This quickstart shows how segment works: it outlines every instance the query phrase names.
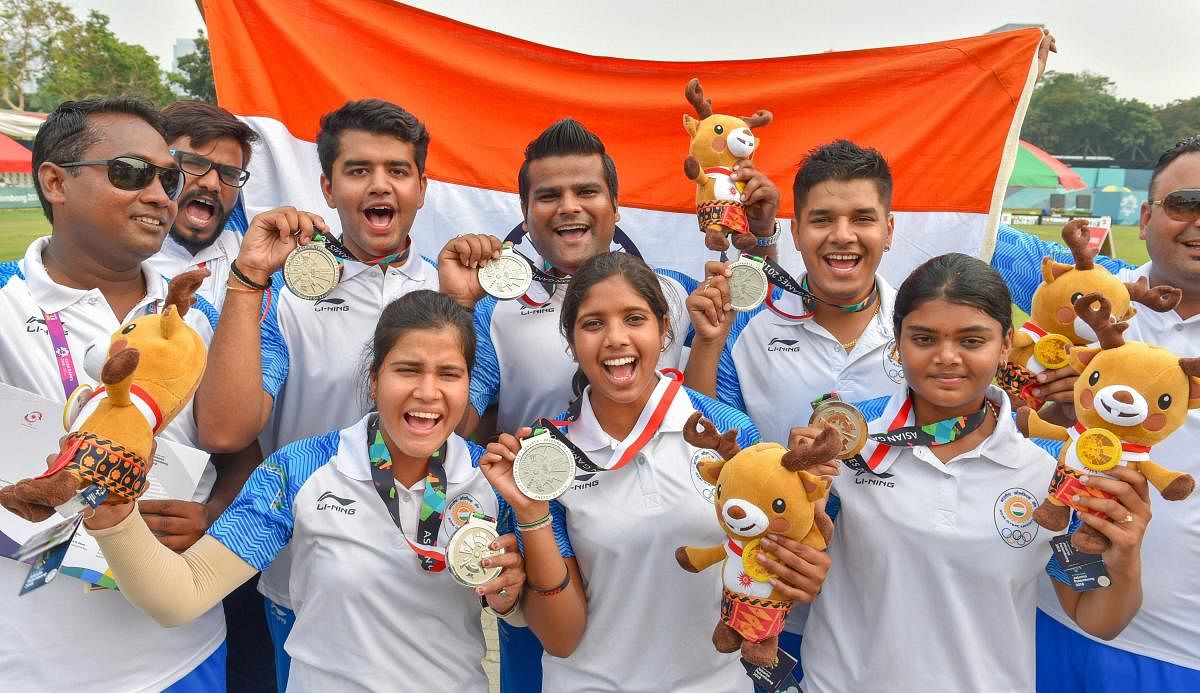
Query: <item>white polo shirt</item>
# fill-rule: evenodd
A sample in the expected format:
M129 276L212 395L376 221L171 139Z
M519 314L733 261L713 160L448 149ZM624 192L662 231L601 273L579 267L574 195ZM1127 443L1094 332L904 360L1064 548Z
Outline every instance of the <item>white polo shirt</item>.
M509 432L530 425L539 417L565 409L572 396L571 382L577 367L568 350L567 343L559 327L565 287L558 287L545 305L533 308L519 300L499 301L489 295L477 303L474 316L477 339L476 363L471 377L471 404L480 415L492 404L498 404L498 431ZM669 270L655 270L669 307L669 317L674 337L659 359L657 368L682 368L685 346L692 328L685 302L696 281L685 275Z
M849 354L830 332L810 318L795 320L776 314L764 305L755 311L737 315L719 362L717 381L718 399L747 413L757 426L764 440L786 444L791 427L807 424L811 411L811 400L835 390L844 401L864 400L889 391L904 379L902 368L891 356L895 344L892 334L892 319L895 291L882 277L876 276L880 297L879 311L866 327ZM775 288L776 305L785 313L798 316L805 312L801 298Z
M994 693L1034 691L1035 683L1035 619L1038 582L1050 583L1044 571L1051 554L1050 533L1033 522L1032 512L1043 499L1055 467L1054 459L1021 435L1013 422L1007 396L992 385L987 397L1001 407L995 431L977 447L943 464L928 447L890 448L874 471L844 469L832 487L842 503L829 553L832 565L807 621L801 652L806 666L801 688L808 693L832 691L878 692L983 691ZM884 432L894 423L913 423L911 411L906 420L900 416L908 388L900 387L882 407L863 406L864 411L883 411L869 423L870 432ZM877 447L871 442L862 454L868 459Z
M218 236L214 243L198 252L194 255L170 235L165 238L161 250L146 261L158 274L169 278L190 270L202 267L207 268L211 274L203 282L197 294L203 297L219 311L223 305L230 265L239 253L242 234L227 227Z
M399 513L404 534L398 530L373 485L364 418L345 429L292 443L272 455L255 470L238 496L208 533L260 571L270 565L284 546L290 546L295 562L290 585L297 618L285 646L291 658L289 691L455 691L486 693L489 684L481 663L487 651L480 622L480 601L473 591L456 583L448 572L424 572L404 537L415 538L424 489L424 479L407 489L398 487ZM450 436L445 464L447 509L466 505L493 518L497 513L497 498L476 464L484 450L455 436ZM464 520L447 511L436 542L441 547Z
M29 566L9 559L0 559L0 593L5 616L0 622L0 670L8 690L67 690L97 687L125 691L157 691L177 681L206 659L225 639L224 617L219 605L190 624L167 630L127 602L119 592L106 590L84 593L84 583L64 576L21 598L16 595ZM163 277L144 266L147 294L124 319L116 317L99 290L79 290L56 284L48 277L41 256L49 238L34 240L21 261L0 263L0 382L63 402L67 400L43 313L59 313L80 384L96 384L83 370L83 351L96 339L107 339L123 323L160 306L168 290ZM162 433L165 438L196 447L196 431L189 404ZM215 310L201 297L184 318L208 343L216 320ZM48 653L62 652L69 634L95 633L70 647L70 667ZM195 500L206 499L216 473L210 465Z
M1113 647L1200 671L1200 561L1200 503L1196 497L1177 502L1164 501L1152 488L1153 517L1144 535L1141 553L1143 588L1142 606L1128 626L1113 640L1100 642ZM1163 314L1143 308L1131 320L1124 338L1157 344L1182 357L1200 356L1200 315L1184 320L1174 310ZM1191 409L1183 426L1151 450L1149 458L1165 467L1200 476L1200 409ZM1046 585L1039 596L1039 607L1056 620L1086 636L1061 609L1053 595L1053 589ZM1117 275L1122 281L1131 282L1149 274L1151 264L1120 270Z
M345 260L341 282L329 296L314 302L300 298L284 287L281 272L273 276L272 303L262 325L263 388L275 398L270 420L259 438L264 453L268 455L286 444L351 424L369 411L369 390L364 380L369 348L380 314L389 303L412 291L423 289L438 290L438 274L432 262L420 256L415 240L410 246L408 259L402 266L385 269ZM291 608L287 589L289 560L279 560L260 577L259 590L275 603Z
M694 575L681 569L673 555L679 546L713 546L726 540L713 510L712 486L699 477L694 462L713 453L692 447L682 439L683 426L693 411L701 411L722 431L739 428L738 444L745 447L757 442L757 431L745 415L691 390L682 389L671 404L658 432L626 467L581 478L558 501L565 510L565 528L583 577L588 606L587 626L580 644L568 659L543 654L543 690L557 692L598 691L700 693L754 690L737 653L717 654L710 639L720 616L722 576L717 566ZM617 443L598 425L585 392L580 417L568 426L568 436L596 465L607 466Z

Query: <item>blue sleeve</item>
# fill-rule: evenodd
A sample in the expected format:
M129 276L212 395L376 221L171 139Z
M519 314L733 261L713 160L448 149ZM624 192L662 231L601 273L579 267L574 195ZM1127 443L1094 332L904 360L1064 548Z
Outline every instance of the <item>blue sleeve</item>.
M1045 240L1007 225L1000 225L991 264L1000 274L1009 288L1014 303L1028 314L1033 294L1042 282L1041 266L1042 258L1048 256L1061 263L1073 263L1073 258L1069 249L1063 245ZM1094 261L1114 274L1123 269L1136 267L1119 259L1098 255Z
M211 328L215 331L219 318L219 314L217 310L214 306L201 296L196 295L192 308L198 310L206 316Z
M477 302L473 317L476 336L476 346L475 363L471 373L470 390L470 403L481 417L486 409L497 401L500 385L500 366L495 348L491 338L490 327L497 301L494 297L488 296Z
M826 507L826 512L835 523L840 510L840 497L831 491L828 496Z
M307 479L336 452L339 435L336 431L327 435L294 442L271 455L254 470L235 499L206 532L260 572L265 570L291 538L294 525L293 505L296 495Z
M549 508L552 520L552 528L559 553L566 559L575 555L569 539L566 523L566 510L556 499L549 502ZM498 512L497 531L502 534L516 532L517 521L513 509L501 495L496 493ZM518 546L523 554L524 548L521 535L517 532Z
M243 237L248 227L248 219L244 207L244 202L241 194L239 194L235 205L226 221L225 228L234 231Z
M261 343L262 381L263 388L272 398L276 398L288 376L290 359L288 347L279 324L279 305L283 295L283 287L282 272L277 272L272 278L272 286L269 293L264 298L264 303L269 302L262 320L260 333Z
M760 307L753 311L736 313L725 345L719 358L717 372L716 392L718 400L741 411L746 412L746 406L732 352L740 336L753 317L766 308ZM772 291L782 295L781 290L775 287Z
M868 422L875 420L882 416L883 412L886 407L890 397L886 396L882 396L867 400L853 403L853 406L860 411Z
M742 412L728 405L708 397L691 389L685 389L694 408L706 418L711 421L719 432L723 432L733 429L738 429L737 444L743 449L761 441L761 435L753 422Z
M699 285L698 281L687 275L677 271L663 268L658 268L654 270L656 274L674 281L680 285L684 293L683 299L686 301L687 296L691 294ZM694 327L689 320L688 330L686 335L684 335L684 345L690 347L695 335ZM686 316L686 304L683 311ZM676 339L680 336L676 334Z

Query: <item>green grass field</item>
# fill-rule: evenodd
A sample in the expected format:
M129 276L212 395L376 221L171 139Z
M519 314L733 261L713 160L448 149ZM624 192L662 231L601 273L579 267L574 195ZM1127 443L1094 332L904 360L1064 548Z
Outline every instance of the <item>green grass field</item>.
M33 239L50 234L50 226L43 214L41 208L35 209L6 209L0 210L0 261L6 261L20 258L24 253L26 248Z

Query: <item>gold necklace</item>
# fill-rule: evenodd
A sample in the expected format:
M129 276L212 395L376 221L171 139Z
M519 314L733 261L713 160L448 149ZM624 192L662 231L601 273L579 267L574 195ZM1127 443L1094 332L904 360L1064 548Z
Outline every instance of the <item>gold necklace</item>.
M861 336L861 331L860 335L846 342L838 342L846 352L849 353L854 349ZM878 313L880 300L877 299L868 322L869 323ZM863 329L865 330L866 326L864 325Z

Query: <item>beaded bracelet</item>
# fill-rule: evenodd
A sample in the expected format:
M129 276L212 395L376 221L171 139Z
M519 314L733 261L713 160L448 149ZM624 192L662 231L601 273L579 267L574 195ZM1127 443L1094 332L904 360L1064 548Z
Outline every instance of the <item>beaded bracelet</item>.
M565 575L561 583L554 587L549 589L539 589L527 581L524 586L533 592L533 593L543 597L549 597L561 593L570 583L570 571L564 562Z
M250 288L260 291L266 291L270 288L270 284L260 284L251 279L236 265L236 261L230 262L230 271L234 278L239 282Z
M552 524L552 516L548 511L546 515L534 521L527 523L518 522L517 525L518 530L522 533L532 532Z

